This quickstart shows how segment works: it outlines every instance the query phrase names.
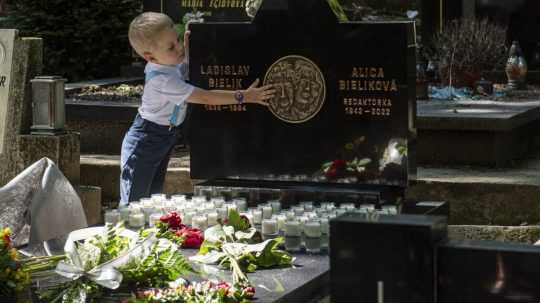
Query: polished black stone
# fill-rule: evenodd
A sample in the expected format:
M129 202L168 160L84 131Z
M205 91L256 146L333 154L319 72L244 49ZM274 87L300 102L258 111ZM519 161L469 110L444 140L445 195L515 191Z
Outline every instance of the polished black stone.
M271 182L247 180L223 180L216 179L198 183L195 187L195 192L202 192L209 200L212 195L220 195L230 200L233 197L245 197L249 206L253 206L273 200L278 200L282 203L282 207L286 208L304 201L323 202L333 202L338 204L345 203L353 203L358 206L363 203L378 205L386 203L390 203L395 204L398 200L403 198L404 192L402 188L382 185L357 185L353 187L342 184L326 184L303 182L293 182L277 181ZM226 192L219 189L227 189Z
M229 178L267 180L271 181L294 180L296 176L305 176L309 181L322 183L381 184L405 187L408 181L407 162L406 156L403 165L389 164L380 170L380 162L388 145L399 143L412 154L412 147L406 143L414 132L415 93L414 88L414 43L412 23L406 22L371 23L339 23L325 0L275 0L264 1L253 22L212 23L192 24L190 44L190 80L194 85L206 89L245 89L257 78L263 81L272 64L287 56L298 56L310 61L322 72L326 89L324 103L319 112L305 122L291 123L278 119L267 107L251 104L239 106L191 106L187 129L191 148L191 176L197 179ZM371 162L363 172L350 164L355 159L370 158ZM301 76L292 85L298 90L301 85L306 83L315 87L320 84ZM323 170L323 164L333 164L334 169ZM373 99L391 101L384 104L373 103ZM336 159L346 161L350 166L348 170ZM395 83L395 92L388 87ZM389 91L383 91L385 84ZM286 89L278 91L285 94Z
M527 303L540 302L540 246L489 241L451 241L437 248L438 260L438 303L474 303L479 302L502 303Z
M437 216L399 215L393 216L370 214L346 214L330 221L330 258L331 296L332 302L396 302L419 303L433 303L435 298L435 245L440 241L446 238L446 218Z

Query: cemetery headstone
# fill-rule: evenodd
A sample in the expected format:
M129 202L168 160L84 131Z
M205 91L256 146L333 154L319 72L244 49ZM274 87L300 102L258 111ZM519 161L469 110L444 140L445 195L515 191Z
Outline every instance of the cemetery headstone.
M200 16L206 21L247 21L251 20L250 15L254 14L258 5L262 0L164 0L160 2L148 0L143 2L143 10L148 11L161 12L170 16L176 24L183 22L186 15L196 16Z
M387 215L348 213L330 221L330 272L331 302L391 302L430 303L435 302L435 269L436 263L435 248L438 243L446 238L447 228L447 219L439 216L405 215Z
M273 84L278 92L267 107L251 104L220 106L192 105L189 117L188 129L191 152L191 178L202 179L222 178L228 179L314 182L318 184L377 184L406 187L409 176L415 169L409 160L413 152L415 101L415 55L414 24L409 22L339 22L325 0L268 0L263 3L252 22L213 22L192 24L190 43L190 79L194 85L207 89L236 90L246 89L257 77L265 84Z
M37 136L29 135L32 122L32 92L30 80L42 73L43 59L43 44L41 39L19 37L17 29L0 29L0 83L5 84L0 86L0 172L0 185L4 185L27 167L42 158L47 157L54 161L73 185L78 185L80 177L79 170L80 157L79 153L80 147L78 135L74 133L70 133L59 136Z

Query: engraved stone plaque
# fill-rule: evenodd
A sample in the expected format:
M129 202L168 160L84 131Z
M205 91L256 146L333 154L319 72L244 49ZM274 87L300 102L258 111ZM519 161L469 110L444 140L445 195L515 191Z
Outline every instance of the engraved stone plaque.
M285 122L294 123L299 123L307 121L316 115L324 104L326 88L322 73L315 63L305 57L292 55L281 58L271 65L265 76L264 85L273 84L277 91L277 95L269 101L269 109L274 115Z
M10 94L10 83L12 67L13 49L14 43L17 36L17 31L13 29L0 29L0 154L4 153L5 135L7 124L8 116L7 118Z
M272 84L277 92L267 106L249 103L216 106L191 104L185 128L191 153L191 177L195 179L215 179L302 182L355 187L361 184L404 187L408 184L409 155L415 156L409 139L414 137L415 89L415 48L413 22L339 22L326 0L264 0L252 22L207 22L190 24L190 82L197 87L213 90L245 90L258 78L262 84Z

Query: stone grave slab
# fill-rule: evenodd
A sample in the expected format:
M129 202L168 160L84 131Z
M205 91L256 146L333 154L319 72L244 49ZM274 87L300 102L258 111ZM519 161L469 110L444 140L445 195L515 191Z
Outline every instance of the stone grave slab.
M263 2L253 22L211 22L192 24L190 44L190 79L193 84L204 89L244 90L258 77L264 84L273 84L279 92L268 107L251 104L224 106L191 105L187 126L191 155L191 178L202 179L216 178L279 181L293 181L337 184L382 184L403 187L407 185L409 172L414 170L407 156L414 153L413 145L415 104L414 39L412 22L339 22L325 0L278 0Z
M422 165L482 165L496 167L502 167L511 165L513 161L521 159L537 147L539 138L535 131L540 125L540 101L514 102L482 101L424 101L418 103L417 124L419 141L418 145L417 162Z
M467 302L495 302L499 303L522 302L540 302L540 290L538 283L540 276L540 247L526 244L514 244L492 241L461 241L455 240L447 243L437 248L438 262L438 302L442 303Z

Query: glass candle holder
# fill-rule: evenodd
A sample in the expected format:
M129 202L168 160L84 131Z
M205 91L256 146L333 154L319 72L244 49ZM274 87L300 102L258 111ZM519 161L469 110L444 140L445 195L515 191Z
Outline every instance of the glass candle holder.
M217 208L216 210L218 214L218 218L222 220L222 221L227 219L228 217L228 209L225 207L220 207L222 208Z
M165 201L166 199L166 195L164 194L152 194L151 196L151 200L155 203L161 203Z
M263 219L262 224L261 234L262 234L264 240L275 238L277 236L278 230L277 221L273 219Z
M293 207L293 209L295 216L302 216L304 213L304 207L300 206L297 206Z
M239 212L245 212L247 209L247 200L244 198L239 197L241 198L236 198L232 200L232 203L236 205Z
M285 215L278 215L274 218L276 218L278 231L279 234L284 234L285 228L285 226L287 219Z
M264 206L262 209L262 213L263 219L270 219L272 216L272 207L270 206Z
M193 217L195 217L197 215L196 212L192 211L188 211L184 213L182 219L184 224L191 226L192 226L193 221Z
M313 211L314 207L313 202L311 201L305 201L300 203L300 206L302 206L306 212L309 212Z
M176 194L171 196L171 200L176 203L182 203L186 201L186 195L180 194Z
M155 226L157 222L159 222L162 215L161 213L152 213L149 218L148 224L150 228Z
M192 227L195 228L199 229L203 231L207 229L208 225L208 221L206 216L199 215L192 217Z
M214 207L217 208L221 208L225 203L225 199L222 197L215 197L211 198L211 203L213 203Z
M395 205L384 205L383 204L382 209L386 214L392 215L396 215L398 212L397 206Z
M262 222L263 213L262 210L258 209L253 209L251 212L251 213L253 217L253 221L255 225L260 225Z
M296 221L287 221L285 224L285 249L288 251L293 252L297 252L301 250L301 243L302 241L301 236L302 232L301 229L300 222Z
M208 227L213 226L218 224L218 218L219 216L217 212L211 212L207 214Z
M288 211L284 212L285 215L287 220L294 220L296 216L294 211Z
M306 252L311 253L319 253L321 249L321 225L319 221L309 221L304 224L305 244Z
M137 212L135 213L130 213L128 222L130 227L134 229L136 229L143 228L145 225L145 218L143 213L141 212Z
M130 210L129 206L123 206L119 208L120 218L122 221L127 222L128 222L129 218Z
M107 223L113 224L113 225L119 222L120 220L120 213L118 210L114 209L113 210L109 210L105 211L104 218L104 222Z
M273 200L269 202L269 203L272 209L273 213L279 213L281 210L281 202L278 200Z

